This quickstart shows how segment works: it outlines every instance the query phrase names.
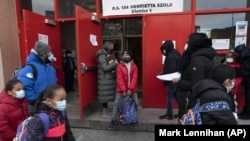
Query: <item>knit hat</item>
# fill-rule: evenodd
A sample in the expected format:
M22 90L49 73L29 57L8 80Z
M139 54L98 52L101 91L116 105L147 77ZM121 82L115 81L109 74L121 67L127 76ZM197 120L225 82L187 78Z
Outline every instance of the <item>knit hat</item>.
M129 51L125 50L122 52L122 56L123 54L127 54L131 57L129 58L132 58L132 53Z
M51 52L51 47L49 45L39 41L36 41L34 48L34 50L38 53L36 54L40 56L45 54L47 54L45 53Z
M227 65L220 65L216 66L213 70L212 79L219 83L221 83L221 84L227 79L233 80L235 77L235 69Z

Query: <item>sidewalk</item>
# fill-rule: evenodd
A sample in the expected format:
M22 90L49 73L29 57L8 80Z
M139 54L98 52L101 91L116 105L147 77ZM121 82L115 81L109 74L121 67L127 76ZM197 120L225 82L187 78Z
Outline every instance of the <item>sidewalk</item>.
M67 98L67 111L69 118L70 124L72 128L83 128L99 130L106 130L110 122L111 118L108 118L102 117L102 113L100 105L96 102L88 106L84 109L84 119L80 121L79 106L79 101L77 96L77 92L70 92ZM126 131L149 132L154 132L154 125L157 124L174 124L178 123L176 118L172 120L161 120L157 117L165 113L165 109L157 108L143 108L140 106L138 110L138 113L139 123L134 125L126 126L119 126L115 129L120 130ZM250 125L250 120L238 120L239 124L244 125ZM112 103L109 103L109 107L112 108ZM177 113L177 110L174 110L175 114Z

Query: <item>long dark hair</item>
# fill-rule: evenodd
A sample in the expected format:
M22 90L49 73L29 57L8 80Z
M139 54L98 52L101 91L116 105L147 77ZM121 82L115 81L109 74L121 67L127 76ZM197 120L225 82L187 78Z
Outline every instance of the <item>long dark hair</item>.
M39 97L36 102L34 107L35 113L38 113L39 111L39 107L42 102L48 98L53 98L56 90L60 89L64 88L63 87L57 84L53 84L48 86L40 93Z
M211 47L212 47L212 40L208 38L208 36L204 33L193 33L188 36L188 46L184 53L183 53L181 61L181 67L180 65L181 71L182 72L186 69L189 64L190 63L192 54L198 50L202 48Z
M23 83L19 80L15 79L12 79L8 81L5 86L5 91L7 94L7 91L11 91L14 87L14 85L16 85L18 83Z

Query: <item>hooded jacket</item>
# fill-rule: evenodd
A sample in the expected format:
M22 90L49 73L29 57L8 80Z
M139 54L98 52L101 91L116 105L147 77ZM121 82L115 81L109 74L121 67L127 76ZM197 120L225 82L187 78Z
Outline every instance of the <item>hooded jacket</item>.
M19 124L20 123L28 117L27 101L24 98L22 99L15 98L10 96L3 90L0 95L0 137L0 141L12 141L16 134L17 128Z
M38 78L34 79L32 69L30 66L26 65L20 72L17 77L17 79L21 81L24 86L26 100L31 101L37 99L39 95L48 85L57 83L56 72L51 63L45 63L33 52L31 52L27 58L26 63L27 64L32 64L36 67L37 71L37 77Z
M230 110L226 109L224 110L205 112L201 113L202 120L203 124L208 125L218 125L222 124L237 125L237 122L232 112L233 106L230 96L227 94L226 89L223 85L213 80L209 79L206 79L202 80L196 84L194 86L192 89L192 95L194 96L191 100L191 101L195 101L199 98L200 102L201 105L205 103L219 101L224 101L228 103L230 107Z

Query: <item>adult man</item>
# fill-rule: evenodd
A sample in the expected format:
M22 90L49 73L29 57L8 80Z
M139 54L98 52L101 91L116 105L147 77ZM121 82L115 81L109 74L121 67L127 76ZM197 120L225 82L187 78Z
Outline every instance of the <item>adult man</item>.
M76 67L74 58L72 56L72 51L70 50L66 50L65 52L65 56L63 60L64 76L64 80L65 88L67 93L71 91L74 91L73 87L74 85L74 79L75 71Z
M25 92L25 98L26 98L28 102L28 106L29 114L33 116L33 109L35 102L39 96L39 95L48 85L52 84L56 84L57 80L56 75L56 71L51 64L52 64L52 62L56 61L56 59L53 55L51 51L51 49L49 45L39 41L36 41L34 48L32 48L30 53L26 60L26 64L33 64L37 70L37 74L36 79L33 75L32 69L30 66L26 65L20 72L17 77L17 79L21 81L23 83Z

